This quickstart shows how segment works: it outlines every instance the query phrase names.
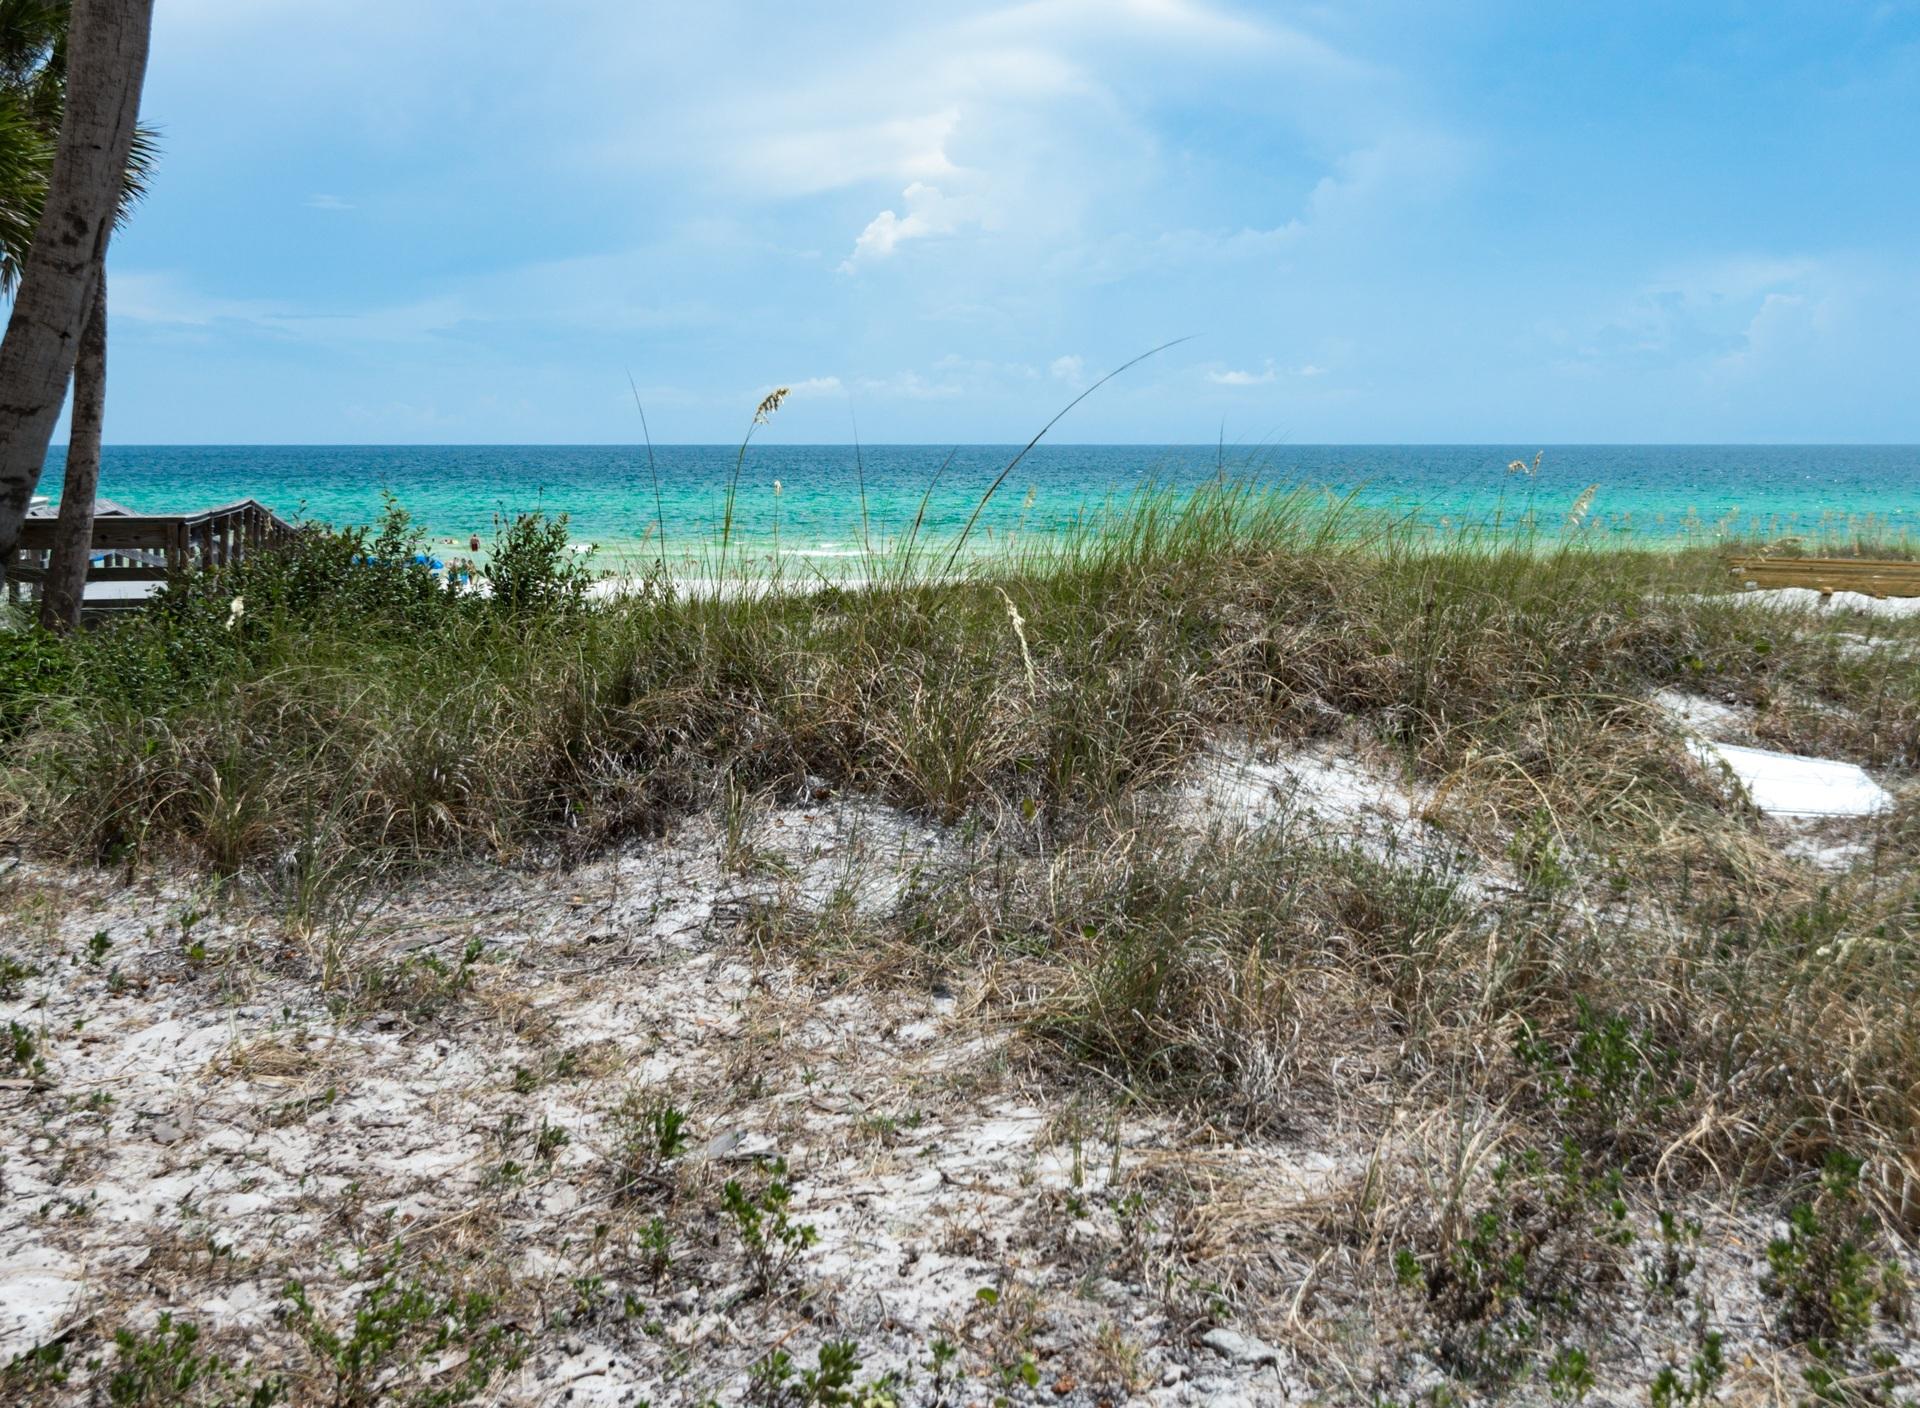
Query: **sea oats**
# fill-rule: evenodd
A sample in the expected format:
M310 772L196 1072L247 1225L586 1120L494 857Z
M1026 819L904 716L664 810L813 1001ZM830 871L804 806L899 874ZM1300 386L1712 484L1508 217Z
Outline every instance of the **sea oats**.
M780 386L771 391L756 408L753 418L754 425L764 425L769 423L771 417L780 407L790 392L790 387Z

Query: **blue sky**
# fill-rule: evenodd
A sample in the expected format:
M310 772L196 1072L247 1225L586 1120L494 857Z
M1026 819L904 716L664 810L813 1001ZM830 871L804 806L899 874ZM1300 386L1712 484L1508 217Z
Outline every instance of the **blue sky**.
M152 196L112 248L111 442L599 442L637 439L629 367L661 441L732 441L769 386L796 388L770 439L871 442L1021 439L1100 372L1169 337L1194 336L1085 402L1056 434L1082 441L1918 441L1920 428L1920 8L1910 3L1552 3L1476 0L1287 5L1168 0L802 6L677 0L161 0L144 108L165 139Z

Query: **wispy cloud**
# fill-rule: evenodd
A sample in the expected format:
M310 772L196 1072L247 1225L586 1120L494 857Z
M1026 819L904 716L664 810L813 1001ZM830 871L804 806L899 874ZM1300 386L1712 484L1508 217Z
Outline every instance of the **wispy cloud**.
M1210 370L1206 373L1208 380L1220 385L1235 387L1243 387L1270 384L1278 380L1279 373L1272 359L1267 359L1262 370L1258 372L1238 369Z
M313 194L308 197L304 203L307 208L325 211L348 211L356 208L354 204L336 195L330 194Z
M808 398L812 397L843 394L846 388L838 375L825 375L805 378L788 383L790 394L796 398Z

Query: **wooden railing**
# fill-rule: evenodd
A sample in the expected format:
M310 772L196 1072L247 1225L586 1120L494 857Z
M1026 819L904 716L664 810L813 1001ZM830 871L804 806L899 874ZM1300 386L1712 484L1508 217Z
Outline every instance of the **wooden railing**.
M112 514L96 517L92 533L87 583L159 583L184 571L217 569L239 561L251 550L286 540L298 530L256 500L249 499L187 515ZM23 523L15 556L7 569L8 593L13 600L38 596L46 578L57 520L50 517L31 517ZM135 608L144 601L144 593L109 596L100 593L84 602L87 611Z

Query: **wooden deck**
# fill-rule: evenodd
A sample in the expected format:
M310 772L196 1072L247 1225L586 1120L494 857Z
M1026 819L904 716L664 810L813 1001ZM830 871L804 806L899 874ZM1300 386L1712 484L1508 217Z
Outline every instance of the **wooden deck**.
M187 515L143 515L102 499L96 507L84 609L89 613L137 608L169 577L189 570L214 570L239 561L248 551L289 538L297 530L258 501L248 499ZM46 578L57 514L52 506L36 505L23 524L17 550L7 569L8 595L14 601L37 598Z
M1729 560L1729 569L1737 579L1764 587L1807 587L1826 595L1839 591L1857 592L1873 597L1920 597L1920 562L1893 559L1736 557Z

